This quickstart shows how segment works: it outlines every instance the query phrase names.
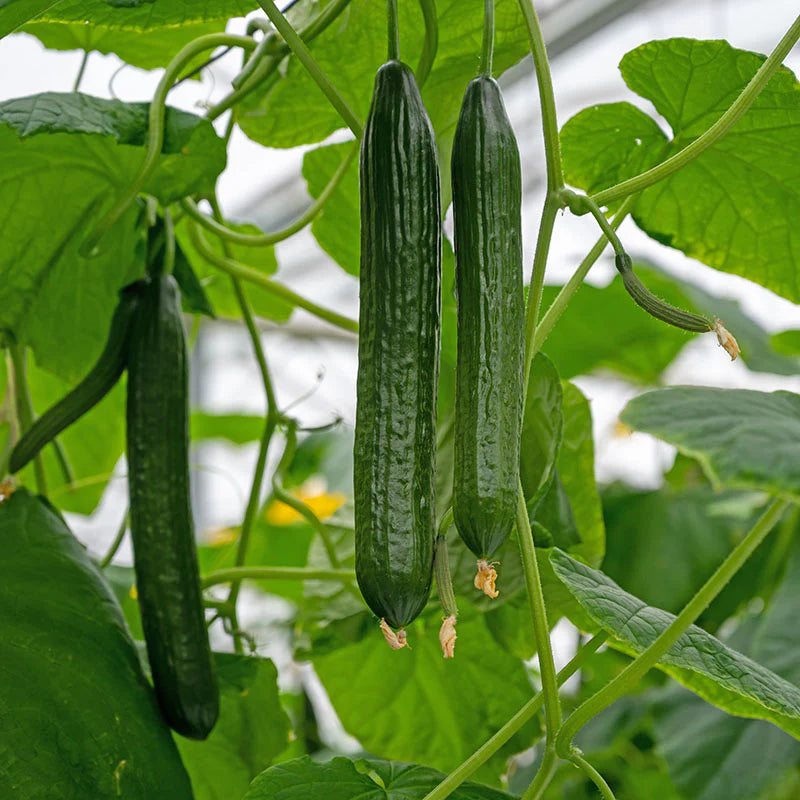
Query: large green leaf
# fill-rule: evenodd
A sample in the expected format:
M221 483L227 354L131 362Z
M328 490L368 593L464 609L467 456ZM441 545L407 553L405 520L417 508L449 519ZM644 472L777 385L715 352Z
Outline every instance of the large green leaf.
M320 246L349 274L358 276L360 267L360 226L358 162L354 160L318 215L312 223L311 230ZM315 198L319 197L348 152L353 146L352 141L342 144L326 145L309 151L304 155L302 173L307 182L310 195Z
M692 625L660 660L658 667L709 702L736 716L768 720L800 740L800 689L767 668L727 646L697 626ZM550 556L554 570L596 625L606 630L616 638L616 644L626 651L638 654L646 649L675 618L671 613L647 605L636 597L624 591L606 575L571 558L556 548Z
M557 461L559 475L571 507L579 539L569 550L583 560L593 565L599 565L605 552L605 530L601 500L597 490L594 474L594 447L592 419L589 401L573 383L563 382L563 411L564 425L562 439Z
M34 35L47 47L62 50L80 49L115 54L128 63L146 69L166 66L181 47L200 35L224 31L229 18L244 16L259 5L251 0L206 0L200 3L188 0L123 0L63 0L59 3L39 4L53 6L24 27L23 31Z
M624 589L649 604L677 614L727 555L733 544L747 532L753 520L752 508L742 505L733 505L731 493L720 495L707 486L677 491L669 489L647 492L616 487L604 494L603 503L607 534L607 551L602 570ZM659 580L653 580L653 573L659 574Z
M800 227L797 144L800 133L800 93L795 75L786 69L778 70L745 115L721 141L676 173L643 192L635 205L634 219L649 235L717 269L744 276L796 302L800 299L797 252ZM629 104L598 105L583 111L564 126L563 151L568 181L593 193L638 172L696 140L729 107L765 60L761 55L736 49L723 41L700 41L680 38L649 42L626 54L619 67L630 89L651 102L672 128L673 139L669 144L649 117Z
M552 478L563 434L564 420L562 408L563 390L559 375L551 361L543 353L537 353L533 361L524 411L520 450L520 478L529 509L534 509L546 490Z
M0 506L0 541L4 558L0 559L0 616L3 620L0 656L0 795L29 800L73 800L77 798L151 800L155 797L190 800L192 796L189 781L145 677L119 607L109 587L53 508L21 488Z
M0 103L0 170L4 176L0 192L0 218L5 232L0 260L0 328L11 329L20 343L32 345L38 364L66 379L76 380L87 370L101 350L116 301L116 290L143 274L143 243L135 204L100 242L100 256L85 259L77 252L89 230L134 179L143 159L148 106L73 94L47 93ZM185 112L167 109L165 141L155 170L143 189L167 203L188 193L211 188L225 164L225 146L209 123Z
M732 718L711 707L692 695L676 690L660 701L656 727L659 743L674 781L687 795L698 800L749 800L771 785L789 768L800 760L800 745L784 733L761 721ZM794 655L800 646L800 628L795 623L798 592L800 588L800 538L791 551L783 579L766 610L760 615L747 620L736 630L730 643L793 683L800 683L800 664Z
M53 8L64 0L0 0L0 38L4 37L41 13Z
M788 493L800 496L800 396L786 391L768 393L746 390L718 389L702 387L674 387L643 394L633 399L621 414L622 421L631 427L658 436L699 461L714 485Z
M247 135L260 143L274 147L289 147L321 141L344 124L307 72L295 59L290 59L287 69L265 96L256 94L245 102L238 120ZM311 50L319 66L332 77L337 87L362 121L367 116L376 69L386 60L385 14L375 13L374 0L353 0L346 13L311 44ZM435 129L449 141L452 137L466 82L476 74L481 41L483 4L478 0L439 0L436 4L439 21L439 39L436 59L423 91L423 97ZM515 0L499 0L496 4L496 29L494 55L494 73L499 74L521 59L529 49L527 35ZM418 3L400 3L402 60L415 66L421 54L424 38L424 23Z
M430 767L370 758L353 761L339 757L323 763L316 763L306 756L270 768L253 782L244 800L356 800L422 800L445 776ZM490 788L467 782L449 795L454 800L510 800L511 796Z
M216 653L215 658L216 673L220 688L220 716L208 739L202 742L176 737L181 755L192 782L195 800L225 800L242 797L251 782L288 745L289 721L280 704L277 683L277 671L272 662L265 659Z
M419 760L443 770L453 769L511 717L531 695L532 688L522 662L498 647L486 629L482 616L474 613L459 617L455 659L444 660L438 638L440 614L424 615L407 630L411 648L393 652L385 642L373 618L371 634L356 643L317 657L311 653L315 668L346 730L357 738L369 752L389 758ZM487 766L497 778L504 756L527 745L526 736L519 734Z

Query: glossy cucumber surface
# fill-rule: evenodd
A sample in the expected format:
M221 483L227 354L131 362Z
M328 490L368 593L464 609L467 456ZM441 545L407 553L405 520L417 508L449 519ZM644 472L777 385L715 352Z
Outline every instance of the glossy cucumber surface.
M483 75L471 81L466 90L455 135L452 164L458 319L453 506L455 524L463 541L479 559L489 559L503 543L513 528L518 494L519 454L522 413L524 330L524 304L522 278L521 173L518 146L496 81Z
M432 574L435 519L434 482L436 399L440 337L441 227L439 178L435 137L411 69L398 61L387 62L377 72L370 112L363 135L360 162L361 219L360 322L356 428L354 454L356 569L359 586L370 609L395 629L410 623L423 609L429 596Z
M147 650L157 697L166 722L179 733L190 738L204 739L217 720L219 699L204 615L189 492L188 450L188 357L177 286L172 276L152 276L144 289L131 333L128 357L127 448L130 501L130 517L137 591Z

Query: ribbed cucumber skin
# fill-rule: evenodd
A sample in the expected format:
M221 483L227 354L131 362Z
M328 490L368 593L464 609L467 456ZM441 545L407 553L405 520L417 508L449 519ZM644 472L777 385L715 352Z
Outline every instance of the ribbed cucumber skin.
M521 172L518 146L496 81L486 75L470 81L465 93L454 140L452 167L458 318L453 506L455 524L463 541L478 558L490 558L504 542L513 527L518 494L519 458L523 385L524 305L522 279Z
M184 736L201 740L208 735L218 716L219 697L204 617L189 492L188 451L188 357L177 287L172 276L153 276L144 291L131 333L128 358L127 449L131 531L133 542L137 592L153 681L163 715L170 726Z
M435 137L411 69L398 61L389 61L377 71L372 102L362 141L360 165L361 213L360 320L356 426L354 452L356 570L359 587L370 609L395 629L408 624L424 609L431 587L435 519L434 476L437 377L440 340L441 226L439 178Z
M103 351L89 373L74 389L37 419L12 450L9 467L11 473L17 472L33 459L42 449L65 429L95 406L117 383L126 365L129 331L138 303L139 284L133 284L122 291L111 321L108 336Z

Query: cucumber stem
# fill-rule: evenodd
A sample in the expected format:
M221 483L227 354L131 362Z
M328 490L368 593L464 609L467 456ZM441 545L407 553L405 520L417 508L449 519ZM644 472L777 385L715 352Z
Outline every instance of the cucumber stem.
M231 229L219 221L204 214L191 198L185 198L180 201L181 206L189 216L210 232L231 243L251 247L268 246L273 245L288 238L310 224L320 212L334 191L338 187L352 162L358 152L358 142L349 151L320 194L299 217L283 229L271 233L257 234L247 234Z
M435 0L419 0L425 23L425 37L423 45L423 49L415 74L418 85L421 90L427 79L435 59L438 48L438 17L435 5Z
M389 60L400 61L400 56L399 26L398 19L398 9L397 0L387 0L387 24L388 56Z
M495 25L494 20L494 15L495 7L494 0L484 0L484 20L482 38L482 47L479 68L479 74L491 77L492 73L492 67L494 36Z

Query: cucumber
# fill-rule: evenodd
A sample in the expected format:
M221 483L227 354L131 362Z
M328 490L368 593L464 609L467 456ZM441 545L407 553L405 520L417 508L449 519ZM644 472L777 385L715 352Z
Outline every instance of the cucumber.
M219 698L203 610L189 491L188 452L188 357L176 283L170 275L156 275L146 283L131 331L128 360L127 435L131 528L138 599L154 686L164 718L175 731L190 738L205 739L218 717Z
M471 81L466 89L455 135L452 158L452 174L458 315L458 330L455 411L453 510L455 523L462 540L481 561L490 558L506 540L514 525L519 487L519 459L522 416L524 337L524 304L522 278L521 170L518 146L496 82L484 74Z
M9 468L11 473L18 472L37 455L44 446L98 403L116 384L125 368L130 326L138 304L140 284L132 284L121 291L119 301L113 315L104 349L90 372L74 389L37 419L15 446L10 457Z
M441 227L439 176L434 133L410 67L397 61L389 61L377 71L372 102L362 141L360 164L361 219L360 318L354 463L356 571L359 587L370 609L392 627L400 628L412 622L425 606L431 588L435 521L434 476L437 378L440 339Z

